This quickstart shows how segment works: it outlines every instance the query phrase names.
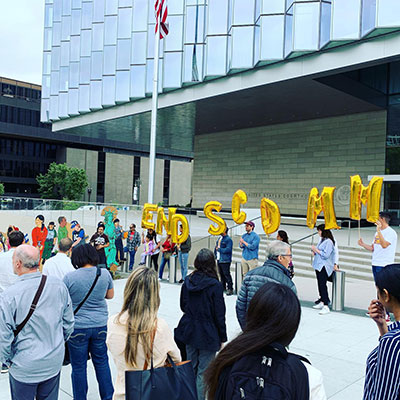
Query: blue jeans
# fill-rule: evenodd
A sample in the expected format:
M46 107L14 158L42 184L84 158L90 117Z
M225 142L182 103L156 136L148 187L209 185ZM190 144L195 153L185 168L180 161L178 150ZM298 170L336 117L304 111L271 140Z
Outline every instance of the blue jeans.
M190 345L186 345L187 359L192 361L192 364L196 380L196 385L198 400L205 400L204 389L203 374L212 360L215 358L216 353L215 351L203 350L197 349Z
M136 250L132 250L130 251L129 252L129 270L133 270L132 269L134 265Z
M170 270L170 258L166 259L164 256L164 252L162 255L162 257L161 264L159 270L159 278L162 279L164 268L166 263L168 263L168 270Z
M125 258L124 257L123 244L122 239L120 236L119 238L115 240L116 252L116 260L119 261L120 261Z
M107 333L107 326L93 328L75 329L68 341L68 345L70 356L72 371L71 375L74 400L86 400L88 387L87 378L87 361L89 351L95 370L99 388L100 396L101 400L111 400L114 392L108 360L106 341Z
M12 400L35 400L33 399L42 400L58 400L59 389L60 373L55 376L45 381L37 383L26 383L20 382L13 378L10 373L9 377L11 396Z
M385 267L379 266L372 266L372 270L374 278L375 283L376 282L376 278L377 274Z
M183 280L184 280L187 275L188 267L188 261L189 253L185 253L179 252L179 260L181 268L182 281Z

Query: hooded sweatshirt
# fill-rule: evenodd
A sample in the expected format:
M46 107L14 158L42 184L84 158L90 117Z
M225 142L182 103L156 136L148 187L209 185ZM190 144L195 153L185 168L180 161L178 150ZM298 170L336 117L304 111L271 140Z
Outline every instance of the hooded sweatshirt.
M223 296L223 288L221 283L216 279L197 271L186 277L181 289L180 306L184 314L175 330L175 338L185 344L190 345L198 349L203 350L218 351L222 343L227 341L225 317L225 304Z

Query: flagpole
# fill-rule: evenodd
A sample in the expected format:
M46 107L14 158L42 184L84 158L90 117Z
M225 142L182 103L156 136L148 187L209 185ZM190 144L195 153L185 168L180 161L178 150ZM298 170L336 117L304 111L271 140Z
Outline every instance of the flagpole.
M161 14L162 10L159 11L157 16L156 27L158 27L157 31L155 35L154 58L153 81L152 103L151 122L150 143L149 166L149 175L148 198L148 203L153 204L154 190L155 166L156 150L156 131L157 121L158 99L158 86L159 64L160 31L161 28L160 23Z

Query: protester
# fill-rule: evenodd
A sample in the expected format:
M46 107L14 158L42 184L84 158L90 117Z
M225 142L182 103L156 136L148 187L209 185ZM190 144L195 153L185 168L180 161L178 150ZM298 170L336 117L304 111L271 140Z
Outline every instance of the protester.
M203 380L203 373L209 364L215 356L216 352L220 350L222 343L227 342L227 337L225 319L225 312L226 312L222 285L219 281L216 269L216 264L214 254L208 249L201 249L197 255L194 262L195 270L185 278L184 284L182 285L180 301L181 309L184 313L175 331L175 338L180 342L186 345L187 358L192 361L196 380L198 400L205 399Z
M52 256L52 252L57 240L57 233L55 229L55 223L51 221L48 225L48 230L46 239L44 245L44 249L42 258L44 263L47 260Z
M129 271L132 271L134 265L135 255L139 246L140 246L140 238L139 234L136 230L136 225L131 223L129 232L127 234L127 244L126 248L129 253Z
M45 219L43 215L38 215L35 219L35 223L36 227L32 230L32 245L37 248L39 249L41 258L42 260L43 254L45 241L47 237L47 228L46 228L44 223Z
M379 341L379 345L368 355L364 387L364 393L363 400L394 400L399 398L400 388L400 376L399 372L400 368L400 264L389 264L376 275L375 281L377 289L377 299L372 300L368 309L370 317L374 320L377 325L380 336ZM386 320L386 314L385 310L393 313L395 317L395 321L388 327Z
M248 220L245 224L246 233L242 236L239 242L239 246L242 250L242 261L241 259L242 276L246 275L248 271L258 267L258 255L260 239L257 233L254 232L255 226L254 222Z
M68 346L72 370L72 382L73 396L75 400L82 400L87 398L88 385L87 380L87 365L88 353L90 354L96 373L101 400L112 400L113 388L108 359L106 343L108 311L105 299L112 299L114 295L113 283L110 273L105 269L96 267L99 261L98 252L89 244L83 244L73 249L71 259L72 264L77 270L66 275L63 280L69 291L72 300L74 311L80 305L93 285L100 271L100 275L91 293L75 315L75 325L74 330L68 342Z
M233 283L231 275L230 269L232 258L233 247L233 243L232 239L228 236L228 228L221 234L221 235L216 244L215 251L217 262L223 288L224 292L226 289L226 294L229 296L233 294Z
M287 232L282 230L278 230L276 240L282 241L290 245L288 236ZM294 268L292 260L291 260L289 264L288 269L290 273L290 278L293 279L294 275Z
M151 266L156 270L154 271L158 272L158 260L160 251L161 243L162 242L158 241L156 232L152 229L148 229L148 234L150 234L154 243L153 253L151 256Z
M116 261L119 263L126 261L124 257L123 243L122 239L123 231L122 227L119 225L120 221L118 218L113 221L114 225L115 240L116 252Z
M64 216L60 216L58 219L59 228L58 229L58 241L60 241L64 238L67 238L68 236L68 230L66 226L67 225L67 221L65 217Z
M78 221L75 220L71 222L72 236L73 244L72 246L73 248L79 245L85 244L85 242L86 238L84 229L82 228L78 222Z
M174 254L176 244L172 242L171 236L172 235L168 234L164 242L161 246L162 258L159 273L159 278L161 279L163 278L163 274L164 268L166 263L168 263L168 269L170 272L170 259L173 254Z
M186 277L188 270L188 263L189 253L191 249L191 238L189 234L188 237L184 242L177 245L178 255L179 260L181 269L181 278L179 282L179 283L183 283L183 282ZM179 229L181 235L183 231L183 226L179 224Z
M313 263L312 265L316 273L320 303L317 301L313 308L320 310L318 314L323 315L328 314L330 311L329 307L330 301L328 293L327 284L328 279L332 274L334 270L335 260L335 241L330 230L326 230L324 225L320 225L316 228L321 239L317 246L313 245L311 247L312 252L314 255Z
M276 282L288 286L293 292L297 294L295 285L290 278L290 273L288 269L289 264L292 257L290 246L288 244L281 241L274 241L268 246L267 253L267 259L263 266L258 267L252 270L247 273L241 287L237 298L236 307L236 312L239 323L242 329L244 329L246 321L246 313L251 300L257 291L267 282Z
M98 224L97 233L93 234L90 240L90 244L94 246L97 252L99 257L99 261L98 265L106 269L107 263L105 251L105 248L109 247L110 244L108 236L104 234L105 226L102 222Z
M107 346L113 357L117 370L115 385L114 400L125 400L125 371L132 370L143 370L146 362L150 369L152 355L154 368L163 367L168 353L175 362L180 362L179 351L174 341L172 333L165 320L156 316L160 305L159 284L156 271L145 267L138 267L128 278L124 291L124 300L121 312L109 318L108 323Z
M59 279L52 277L43 277L39 271L40 255L39 249L32 246L23 244L16 248L13 255L13 265L14 271L19 277L16 283L5 290L0 297L0 362L10 365L9 375L11 395L12 399L25 400L41 399L58 400L60 373L64 357L65 342L73 331L74 321L70 297L65 286ZM36 306L32 306L36 294L44 282L44 287ZM29 314L29 309L34 310L24 326L23 322ZM14 333L19 326L20 331L15 338Z
M246 319L246 325L242 333L224 347L210 365L205 374L205 381L209 400L228 400L233 398L233 391L237 390L236 398L251 399L260 398L287 398L299 400L327 400L320 371L298 357L290 354L285 361L286 352L285 348L292 342L299 327L301 310L299 301L295 293L286 286L272 282L268 282L261 287L251 300ZM276 391L281 392L280 387L285 387L285 396L275 395ZM250 378L254 375L258 377L252 383Z
M147 234L145 238L144 250L142 254L141 255L141 263L140 261L139 265L145 265L147 257L152 255L153 251L154 243L152 239L151 235Z
M43 269L43 274L49 276L54 276L62 280L66 274L75 270L72 264L69 256L70 256L72 245L73 244L72 240L67 237L60 240L58 244L59 250L56 255L52 257L44 264Z

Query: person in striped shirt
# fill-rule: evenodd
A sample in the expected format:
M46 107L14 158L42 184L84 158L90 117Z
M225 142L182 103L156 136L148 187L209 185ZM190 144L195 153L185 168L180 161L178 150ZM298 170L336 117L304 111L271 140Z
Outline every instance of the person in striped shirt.
M400 264L389 264L376 276L377 299L372 300L368 309L370 317L374 320L377 325L380 334L379 345L368 355L363 400L396 400L400 399L400 376L399 372L400 368ZM395 321L389 327L386 321L386 310L393 313L395 317Z

